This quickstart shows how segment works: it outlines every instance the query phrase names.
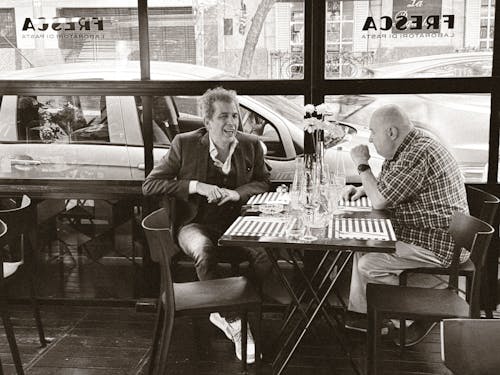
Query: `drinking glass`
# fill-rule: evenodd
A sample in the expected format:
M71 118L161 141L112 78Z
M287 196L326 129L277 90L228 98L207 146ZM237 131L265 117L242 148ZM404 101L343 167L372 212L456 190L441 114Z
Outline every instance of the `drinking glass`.
M285 231L287 238L294 239L301 239L305 233L305 229L303 217L302 213L299 211L293 211L290 216Z
M328 187L328 200L329 212L332 214L336 214L340 213L338 203L342 196L343 191L346 183L346 178L342 175L331 175L330 179L330 183Z

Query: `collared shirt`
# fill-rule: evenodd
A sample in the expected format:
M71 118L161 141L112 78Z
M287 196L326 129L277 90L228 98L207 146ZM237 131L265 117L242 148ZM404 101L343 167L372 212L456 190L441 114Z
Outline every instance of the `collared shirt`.
M413 129L405 138L392 159L384 162L377 184L378 190L386 200L391 211L393 224L398 240L417 245L432 251L444 266L448 266L452 261L454 243L448 231L453 212L458 211L468 213L468 209L464 182L457 163L448 150L441 144L417 129Z
M217 160L218 153L217 149L211 138L209 136L209 152L210 156L213 161L215 166L221 169L222 173L226 175L230 174L231 168L231 162L232 156L236 147L239 141L235 138L233 142L231 143L228 155L225 162L223 164L218 158ZM193 194L196 193L196 187L198 180L191 180L189 183L189 194Z
M215 166L221 169L222 173L226 175L230 173L231 167L231 159L235 149L239 141L235 138L233 142L231 143L228 155L224 163L221 162L218 158L218 151L214 143L209 136L209 153L211 158L214 162Z

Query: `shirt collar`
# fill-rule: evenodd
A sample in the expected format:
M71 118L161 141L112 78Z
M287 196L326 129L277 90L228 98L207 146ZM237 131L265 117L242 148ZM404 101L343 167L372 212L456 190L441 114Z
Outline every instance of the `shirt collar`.
M391 161L396 160L408 145L410 145L420 132L415 128L413 128L406 136L403 141L399 146L394 155Z
M210 156L213 161L215 166L221 169L224 174L229 174L231 167L231 159L235 149L238 143L238 141L235 137L233 142L231 143L228 155L225 162L223 164L218 158L218 151L215 144L209 135L209 150Z

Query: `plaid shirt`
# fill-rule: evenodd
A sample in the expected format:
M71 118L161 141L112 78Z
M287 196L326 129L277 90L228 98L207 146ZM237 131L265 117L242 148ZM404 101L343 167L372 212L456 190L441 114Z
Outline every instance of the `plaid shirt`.
M445 147L419 130L413 129L405 138L392 159L384 162L377 184L379 192L386 200L391 211L393 224L398 240L425 248L434 252L444 266L448 266L452 259L454 243L448 230L453 212L458 211L468 213L468 209L464 182L456 161Z

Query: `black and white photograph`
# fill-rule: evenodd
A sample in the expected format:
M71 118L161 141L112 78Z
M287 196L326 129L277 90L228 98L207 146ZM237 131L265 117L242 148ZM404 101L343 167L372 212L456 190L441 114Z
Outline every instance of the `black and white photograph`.
M0 0L0 261L0 374L25 375L332 375L500 375L500 219L500 27L494 0Z

